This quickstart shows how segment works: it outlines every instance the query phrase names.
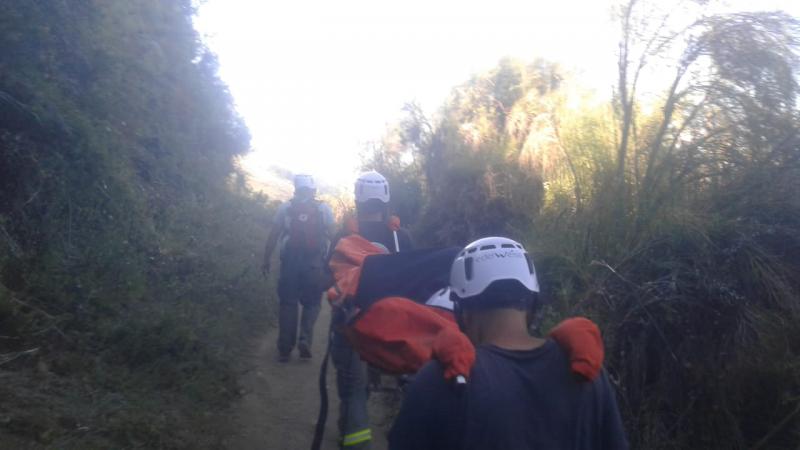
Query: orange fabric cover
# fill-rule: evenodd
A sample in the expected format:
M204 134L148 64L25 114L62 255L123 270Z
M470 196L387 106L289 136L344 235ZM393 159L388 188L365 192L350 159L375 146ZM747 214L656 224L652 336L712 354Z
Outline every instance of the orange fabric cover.
M387 297L375 303L344 331L349 340L362 359L389 373L402 374L415 373L425 364L432 359L437 359L445 369L445 378L449 380L458 375L468 377L475 359L475 349L467 337L458 328L455 322L440 315L431 308L402 297Z
M444 318L454 323L457 323L455 317L454 313L451 311L438 307L429 306L429 309Z
M345 333L352 345L364 360L386 372L400 374L415 373L431 359L438 359L445 368L445 376L448 380L460 374L468 376L475 359L474 347L465 335L459 331L452 313L436 308L425 306L401 297L390 297L376 302L350 326L345 329ZM590 382L600 374L604 357L604 348L599 329L593 322L585 318L577 317L564 320L551 331L550 336L568 355L572 372Z
M572 372L581 376L588 380L594 380L600 373L604 359L604 347L599 328L591 320L581 317L565 319L551 331L550 335L566 352L569 356Z
M329 263L334 279L334 286L327 291L329 301L334 304L341 304L345 299L354 297L357 290L362 267L366 256L382 253L380 249L359 235L353 234L339 240L335 248Z
M362 358L375 366L392 373L414 373L432 358L436 358L444 365L448 379L460 374L467 376L474 362L475 352L467 337L459 330L452 313L433 307L424 306L406 298L390 297L376 302L351 325L344 330L349 339ZM593 322L585 318L577 317L564 320L550 332L550 336L568 353L572 372L592 381L599 375L604 358L604 348L599 329ZM382 253L379 249L358 234L351 234L338 242L330 262L336 284L328 292L328 297L332 304L337 305L356 295L362 266L367 256Z

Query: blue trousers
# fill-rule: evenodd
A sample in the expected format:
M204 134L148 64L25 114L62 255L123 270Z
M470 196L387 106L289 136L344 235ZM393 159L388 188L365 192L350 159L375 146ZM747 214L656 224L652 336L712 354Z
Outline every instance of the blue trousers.
M313 329L320 311L323 286L322 256L318 254L288 253L281 258L281 269L278 284L279 310L279 332L277 346L280 354L289 354L295 346L298 340L298 317L299 315L299 342L310 347L313 339ZM302 305L302 315L298 311Z
M341 448L351 450L368 450L372 439L367 408L368 394L368 376L367 363L363 361L347 340L344 335L337 331L345 322L345 316L343 312L334 310L332 321L332 333L331 356L336 372L337 390L340 401L340 411L338 423L341 438Z

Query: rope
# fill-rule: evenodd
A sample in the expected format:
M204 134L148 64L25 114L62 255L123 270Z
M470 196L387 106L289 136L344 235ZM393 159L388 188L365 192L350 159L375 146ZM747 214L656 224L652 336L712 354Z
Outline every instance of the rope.
M329 334L329 338L327 347L321 366L319 377L320 407L313 440L311 450L320 450L327 420L328 410L329 405L326 378L328 362L330 358L332 338L332 330Z

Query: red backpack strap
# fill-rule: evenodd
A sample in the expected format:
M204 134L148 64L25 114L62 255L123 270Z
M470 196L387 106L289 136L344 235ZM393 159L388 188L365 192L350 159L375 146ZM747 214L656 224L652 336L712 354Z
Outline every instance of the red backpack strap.
M393 237L394 244L394 248L395 252L400 252L400 247L399 243L398 232L400 229L400 220L398 216L392 215L387 222L387 227L391 230Z

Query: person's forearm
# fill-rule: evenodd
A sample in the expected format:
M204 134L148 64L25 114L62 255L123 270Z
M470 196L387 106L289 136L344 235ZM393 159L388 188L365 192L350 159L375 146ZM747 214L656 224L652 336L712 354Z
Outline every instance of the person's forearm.
M273 253L274 249L274 245L269 245L268 243L265 247L263 261L266 262L270 261L272 253Z

